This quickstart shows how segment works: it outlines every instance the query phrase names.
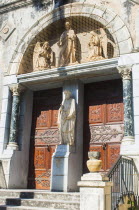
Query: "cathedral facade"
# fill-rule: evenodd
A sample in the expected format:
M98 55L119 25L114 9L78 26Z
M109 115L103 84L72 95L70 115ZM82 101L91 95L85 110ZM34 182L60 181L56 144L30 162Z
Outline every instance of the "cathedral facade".
M15 189L37 189L69 192L79 191L77 184L83 174L88 173L86 163L89 151L96 151L100 153L102 162L101 172L107 174L114 166L120 155L132 158L138 170L139 168L139 53L139 3L135 0L72 0L62 1L42 0L38 1L30 0L24 1L10 0L2 0L0 4L0 123L0 158L2 170L0 172L3 181L0 188Z

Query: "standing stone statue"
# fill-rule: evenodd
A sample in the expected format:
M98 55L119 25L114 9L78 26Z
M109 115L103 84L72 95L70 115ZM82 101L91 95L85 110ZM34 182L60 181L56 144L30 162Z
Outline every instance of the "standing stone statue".
M54 58L54 54L50 46L49 47L49 43L47 41L42 45L42 47L40 42L37 42L34 49L33 58L33 71L37 71L51 68L52 64L53 66Z
M71 64L77 63L76 56L76 41L77 37L73 29L71 29L71 25L70 22L66 22L65 25L66 30L63 32L58 43L57 43L59 47L59 59L58 64L59 66L63 66Z
M65 144L74 145L75 139L75 126L76 114L75 103L75 99L71 98L71 92L67 90L64 91L65 99L63 101L61 106L59 110L58 123L60 135L60 138L61 144Z

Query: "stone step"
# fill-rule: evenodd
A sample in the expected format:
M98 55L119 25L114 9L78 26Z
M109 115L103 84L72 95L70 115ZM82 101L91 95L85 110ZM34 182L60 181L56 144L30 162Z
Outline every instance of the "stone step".
M80 210L79 209L80 204L79 201L69 201L71 200L67 201L59 200L54 199L56 200L39 199L30 199L14 198L5 198L1 197L0 200L0 205L15 206L22 206L35 207L42 208L43 207L48 208L61 209L78 210L76 209Z
M27 190L0 190L0 197L9 198L24 198L41 199L54 200L73 201L80 201L80 193L71 193L55 192L45 191L41 190L43 191Z
M27 207L23 206L25 207L21 206L12 206L2 205L4 206L0 206L0 210L56 210L53 208L45 208L35 207L31 207L25 206ZM65 209L55 209L58 210L67 210Z

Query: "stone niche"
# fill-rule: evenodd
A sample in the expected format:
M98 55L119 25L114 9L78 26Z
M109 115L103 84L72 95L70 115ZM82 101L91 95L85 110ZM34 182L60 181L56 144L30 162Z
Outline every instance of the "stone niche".
M58 67L71 65L83 63L91 61L95 61L103 59L108 59L116 56L116 49L117 47L113 38L108 29L104 27L101 23L91 18L82 16L73 16L66 19L61 19L51 24L40 32L31 42L28 47L21 61L18 74L24 74L36 71L51 69ZM68 59L72 61L66 61L65 64L60 64L62 57L61 51L63 50L59 45L61 37L65 34L63 32L67 33L66 27L65 25L68 21L70 24L71 34L74 34L75 40L73 43L69 42L68 44L70 49L66 54L73 52L70 59ZM38 58L40 59L39 62L41 66L37 67L34 65L38 65ZM75 58L73 58L73 54L74 54ZM65 61L67 58L65 56ZM66 50L63 55L65 54ZM95 39L95 44L94 42Z

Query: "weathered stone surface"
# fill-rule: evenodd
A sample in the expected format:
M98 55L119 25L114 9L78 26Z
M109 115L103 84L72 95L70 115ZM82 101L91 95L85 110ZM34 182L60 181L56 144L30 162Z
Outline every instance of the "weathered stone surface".
M47 192L26 190L28 191L22 190L0 190L0 205L4 205L6 204L7 205L6 208L9 209L11 208L12 209L9 205L14 205L13 209L14 208L21 209L29 209L34 210L38 208L40 209L42 208L47 209L67 209L72 210L79 209L80 194L78 193L58 193ZM0 206L0 207L1 209L2 207Z
M78 186L80 187L80 210L90 210L94 209L101 210L110 210L111 208L111 204L110 206L111 200L111 189L112 183L108 181L106 181L107 179L107 177L105 177L99 173L90 173L82 176L81 181L78 182Z

